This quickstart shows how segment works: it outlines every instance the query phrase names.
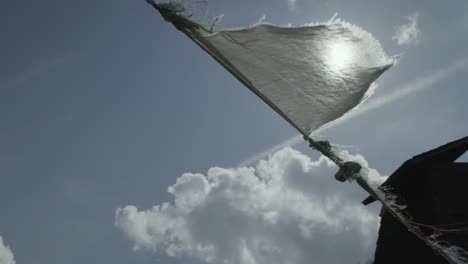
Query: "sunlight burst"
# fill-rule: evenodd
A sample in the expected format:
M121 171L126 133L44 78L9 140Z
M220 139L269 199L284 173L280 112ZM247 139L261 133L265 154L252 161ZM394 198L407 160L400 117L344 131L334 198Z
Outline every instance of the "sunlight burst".
M347 43L343 42L337 42L339 43L334 43L330 45L327 56L327 64L333 69L339 70L345 67L350 64L353 58L353 50L352 46Z

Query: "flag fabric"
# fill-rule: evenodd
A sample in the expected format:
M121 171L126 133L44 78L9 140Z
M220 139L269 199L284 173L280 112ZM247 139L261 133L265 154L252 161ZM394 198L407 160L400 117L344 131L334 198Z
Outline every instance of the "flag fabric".
M168 8L167 5L156 7L166 20L174 24L176 28L186 34L246 86L304 135L308 136L312 132L324 125L340 117L361 103L366 96L372 83L393 64L393 59L387 56L379 43L371 34L356 26L335 18L325 23L319 23L295 27L282 27L266 24L262 24L240 29L212 31L213 27L208 29Z

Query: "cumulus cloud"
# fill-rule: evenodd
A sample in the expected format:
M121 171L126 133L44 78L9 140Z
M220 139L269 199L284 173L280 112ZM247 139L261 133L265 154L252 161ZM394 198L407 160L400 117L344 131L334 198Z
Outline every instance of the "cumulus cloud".
M392 38L392 39L396 41L399 46L402 46L415 45L419 43L420 35L421 34L420 30L418 26L419 14L416 12L410 16L407 17L407 23L400 26L397 30Z
M14 256L10 248L3 243L3 239L0 235L0 264L15 264Z
M173 202L155 206L147 210L142 210L130 205L116 210L115 224L133 243L135 249L146 249L164 252L169 256L177 256L195 258L207 263L246 264L288 263L292 264L319 263L359 263L369 258L374 250L378 223L378 215L359 203L365 193L357 191L349 185L337 183L333 178L337 167L324 157L314 160L292 148L285 148L256 163L255 167L221 168L211 168L206 175L189 173L183 174L168 191L175 197ZM366 167L367 163L362 156L348 156L349 159L357 160ZM376 170L367 170L369 176L380 176Z

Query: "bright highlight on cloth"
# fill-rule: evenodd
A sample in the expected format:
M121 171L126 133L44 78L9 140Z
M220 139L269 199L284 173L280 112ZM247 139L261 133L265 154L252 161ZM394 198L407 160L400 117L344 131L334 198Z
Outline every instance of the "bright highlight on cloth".
M328 56L327 63L331 69L332 70L339 70L348 66L353 62L353 53L356 52L353 48L354 47L343 42L338 42L340 43L334 43L330 44L330 45L327 55Z

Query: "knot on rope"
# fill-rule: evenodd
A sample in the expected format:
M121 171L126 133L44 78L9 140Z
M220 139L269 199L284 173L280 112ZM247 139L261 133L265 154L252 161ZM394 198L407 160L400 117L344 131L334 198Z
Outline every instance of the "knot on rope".
M350 161L343 163L343 164L335 175L335 178L337 181L344 182L348 180L356 179L359 175L360 171L362 167L359 163L351 161Z

